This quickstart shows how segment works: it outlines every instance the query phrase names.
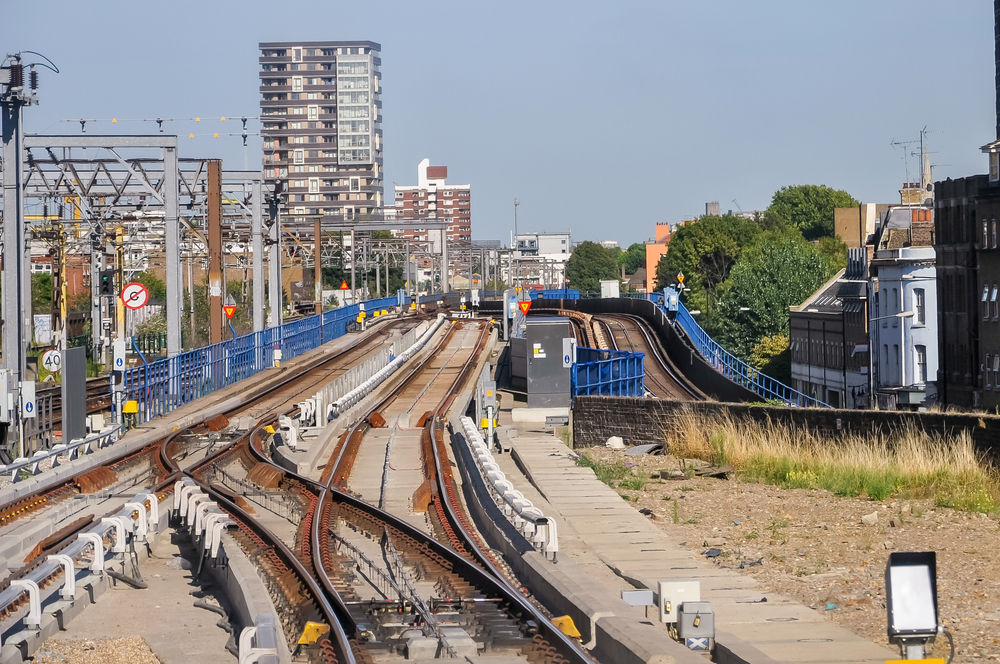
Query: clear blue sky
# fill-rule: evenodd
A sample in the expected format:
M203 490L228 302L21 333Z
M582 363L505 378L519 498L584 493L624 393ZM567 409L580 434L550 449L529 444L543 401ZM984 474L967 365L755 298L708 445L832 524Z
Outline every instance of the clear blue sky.
M512 199L520 197L520 230L573 230L574 239L616 239L624 245L651 237L655 222L674 222L703 212L705 201L719 200L723 208L763 209L781 185L813 183L845 189L864 202L896 202L905 174L901 150L890 147L891 140L914 140L927 124L937 179L985 172L986 162L978 147L994 139L993 2L912 0L627 2L338 2L307 0L294 3L247 1L98 2L13 0L4 4L0 41L7 53L24 49L45 53L61 68L59 76L42 70L41 105L25 112L28 131L79 133L79 124L58 121L77 118L216 118L210 123L180 122L166 128L178 134L239 131L239 122L218 123L218 116L258 115L258 41L371 39L382 44L385 191L391 196L392 183L413 184L420 159L449 167L449 181L472 184L474 238L506 239L512 226ZM181 156L223 157L227 167L243 168L240 138L183 139ZM88 133L155 131L155 124L88 124ZM259 140L251 143L251 167L260 162ZM918 178L917 158L910 158L911 179Z

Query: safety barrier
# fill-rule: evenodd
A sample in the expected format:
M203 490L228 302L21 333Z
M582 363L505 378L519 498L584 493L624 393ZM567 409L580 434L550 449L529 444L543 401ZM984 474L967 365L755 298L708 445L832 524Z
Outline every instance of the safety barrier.
M496 463L489 446L471 418L462 415L460 420L468 443L477 467L492 498L509 522L541 553L555 561L559 549L556 522L548 517L519 491L513 485Z
M98 433L94 433L82 439L75 439L68 443L55 445L50 448L36 451L32 456L14 459L10 464L0 465L0 474L10 474L11 480L15 482L22 479L22 475L33 476L42 472L40 465L43 461L52 460L51 464L52 468L60 465L62 456L67 462L75 459L82 454L90 454L94 448L103 448L114 443L119 439L121 430L120 426L108 426Z
M827 404L805 394L761 372L728 351L711 338L695 320L683 304L679 303L676 319L676 323L684 332L705 360L728 379L768 399L778 400L791 406L832 407Z
M277 357L274 351L280 351L280 359L288 360L346 334L349 325L357 320L361 312L361 303L326 312L208 346L181 353L173 357L129 369L124 372L124 400L137 402L136 424L150 420L273 366ZM397 297L374 299L363 303L368 320L374 318L398 304Z
M645 396L643 354L623 351L605 350L578 347L576 360L571 369L571 396L585 395L602 396Z

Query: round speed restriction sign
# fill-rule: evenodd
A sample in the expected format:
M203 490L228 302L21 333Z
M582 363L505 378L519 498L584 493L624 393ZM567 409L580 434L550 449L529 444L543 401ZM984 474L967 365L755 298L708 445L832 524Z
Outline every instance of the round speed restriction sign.
M149 294L145 286L137 282L131 282L122 289L121 298L126 307L133 310L137 310L143 307L148 302Z
M61 353L57 350L48 350L41 357L42 366L48 371L52 373L56 373L60 371L61 367Z

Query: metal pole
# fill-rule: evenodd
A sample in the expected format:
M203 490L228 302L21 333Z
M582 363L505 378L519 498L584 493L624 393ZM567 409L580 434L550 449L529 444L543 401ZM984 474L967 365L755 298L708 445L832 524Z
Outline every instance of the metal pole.
M314 277L315 311L318 315L323 313L322 300L322 285L321 262L321 217L316 217L314 224Z
M252 244L253 295L252 299L253 315L253 328L255 332L263 330L265 326L264 321L265 301L264 294L263 239L262 216L263 210L262 183L259 178L252 181L251 202Z
M23 456L23 442L19 440L20 425L19 406L19 382L24 377L25 363L25 333L30 317L26 319L22 306L23 281L25 277L22 248L25 243L23 213L22 166L22 135L21 131L22 103L16 100L2 104L3 172L3 238L4 242L2 295L3 319L8 323L3 326L3 367L9 374L9 384L14 406L7 432L6 449L13 449L13 441L19 441L18 456Z
M181 272L180 229L178 205L179 194L178 187L178 157L176 147L166 147L163 152L164 170L164 181L163 191L165 214L166 252L166 278L167 350L169 358L182 352L182 335L181 331L183 304L183 285ZM193 307L193 291L190 305Z
M91 343L93 350L93 358L97 363L102 363L103 355L102 332L102 299L100 293L100 273L103 268L103 256L100 246L100 238L96 230L91 225L91 296L92 300L91 317ZM87 221L92 225L92 220Z
M280 225L280 211L275 217L269 231L269 237L270 245L268 262L269 276L268 282L270 313L269 327L280 327L282 318L282 291Z
M356 239L353 227L350 232L351 256L351 279L350 283L352 296L352 305L358 303L356 287Z
M188 269L187 267L188 279L189 309L189 331L190 335L189 344L194 348L196 332L195 309L195 297L194 270L195 254L193 241L192 240L188 260Z
M448 278L449 274L448 242L447 233L447 229L441 229L442 247L442 258L441 273L442 293L445 294L449 292L449 282Z
M221 175L222 165L221 160L208 160L208 213L209 271L210 321L210 344L222 342L224 321L222 282L223 278L222 267L222 237L221 222L222 210Z

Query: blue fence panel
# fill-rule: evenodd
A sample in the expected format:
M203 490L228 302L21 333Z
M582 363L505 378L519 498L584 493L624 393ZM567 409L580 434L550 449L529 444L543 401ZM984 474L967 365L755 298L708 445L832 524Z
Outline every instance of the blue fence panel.
M684 331L705 360L730 380L745 387L767 399L779 400L791 406L831 407L829 405L805 394L763 373L726 350L709 336L700 326L682 303L678 307L676 322Z
M605 350L577 347L577 362L571 367L571 393L573 397L583 395L618 396L645 396L643 359L645 354L621 351Z
M138 405L137 423L144 422L249 377L274 365L274 350L281 349L283 359L288 360L344 335L360 313L360 305L351 305L215 344L181 353L175 356L130 369L123 373L125 400L136 401ZM364 302L369 318L382 309L396 308L397 297L386 297Z
M564 289L549 289L529 291L532 300L543 299L557 299L576 300L580 299L580 290L566 288Z

